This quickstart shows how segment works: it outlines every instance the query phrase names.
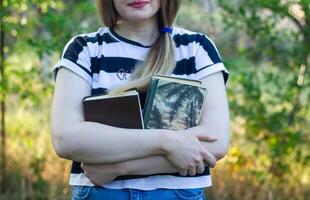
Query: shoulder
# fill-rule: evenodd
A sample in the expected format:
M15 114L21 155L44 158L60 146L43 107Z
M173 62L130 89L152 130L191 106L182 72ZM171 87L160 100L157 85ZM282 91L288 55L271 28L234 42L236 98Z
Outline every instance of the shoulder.
M71 44L73 44L79 46L87 46L93 44L101 45L104 43L110 43L117 42L109 33L109 29L106 27L99 27L97 31L79 34L72 37L67 44L67 46Z
M197 32L193 31L178 27L173 27L173 31L172 36L175 42L177 47L181 46L182 45L186 45L191 43L195 43L198 45L202 45L205 43L213 43L213 42L206 34L199 32Z

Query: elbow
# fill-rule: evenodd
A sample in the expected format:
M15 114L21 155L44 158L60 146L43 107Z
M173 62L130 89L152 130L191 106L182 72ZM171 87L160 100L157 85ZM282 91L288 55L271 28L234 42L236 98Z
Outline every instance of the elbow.
M74 152L74 150L72 148L73 145L70 143L69 136L70 134L66 133L68 132L57 130L52 130L52 142L55 152L57 155L58 156L65 159L70 159L71 161L72 156L72 152Z
M223 159L226 155L228 151L229 142L229 138L226 138L228 139L224 141L218 146L220 147L217 151L214 156L215 157L217 161Z
M215 151L214 156L216 160L217 161L223 159L226 155L228 151L229 141L226 141L221 144L219 144L220 149L219 147L216 152Z
M70 155L70 151L65 143L66 142L62 139L64 138L54 138L53 141L53 145L55 152L60 158L69 159Z
M230 141L230 127L229 120L226 127L225 125L226 129L224 130L224 134L225 133L222 141L220 147L221 147L217 153L216 152L215 158L216 160L220 160L224 158L226 156L228 149Z
M215 157L217 161L223 159L226 155L227 154L230 141L230 130L229 127L226 131L225 137L223 139L220 143L219 146L220 147L216 153L215 153L214 157Z
M226 156L227 152L227 150L223 151L221 151L217 152L214 156L217 162L218 161L222 159Z

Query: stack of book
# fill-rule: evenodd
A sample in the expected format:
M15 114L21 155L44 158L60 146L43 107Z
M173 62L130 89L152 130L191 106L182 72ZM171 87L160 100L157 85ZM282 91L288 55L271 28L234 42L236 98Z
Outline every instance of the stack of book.
M143 129L165 129L178 130L185 129L196 126L198 125L202 114L204 101L207 91L200 81L161 75L154 75L151 80L147 92L144 108L142 114L142 108L139 97L139 93L136 91L129 91L115 95L106 94L86 97L83 99L84 113L85 121L91 121L122 128ZM147 177L147 175L132 175L117 177L116 180ZM168 175L178 175L177 173Z
M142 110L138 92L134 90L112 95L107 94L84 97L83 102L85 121L92 121L122 128L149 129L168 129L177 130L184 129L198 125L202 114L204 101L207 91L200 81L161 75L153 75L147 91L146 99L142 115Z

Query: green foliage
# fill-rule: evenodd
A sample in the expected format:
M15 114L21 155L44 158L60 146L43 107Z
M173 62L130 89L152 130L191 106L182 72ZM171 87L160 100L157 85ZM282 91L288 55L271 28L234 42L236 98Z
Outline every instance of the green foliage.
M235 185L226 184L215 199L257 199L274 199L269 195L274 192L279 199L285 199L285 190L296 199L306 199L310 192L301 192L305 186L301 183L302 177L309 177L309 160L310 104L310 83L308 75L310 42L309 38L310 22L309 1L284 1L268 0L248 1L244 0L238 1L231 1L219 0L218 3L221 9L214 9L207 11L202 4L187 1L181 12L186 14L178 18L180 24L185 21L186 27L206 33L215 40L226 66L230 72L230 79L228 83L228 92L231 114L233 131L232 138L232 146L224 165L225 171L219 173L228 173L232 176L227 175L228 182L232 179L249 187L256 191L262 191L264 196L255 191L252 195L239 195L245 190ZM221 182L226 176L221 174L218 181ZM209 4L216 1L209 1L204 4ZM217 186L214 191L220 190Z
M28 103L38 105L42 99L37 93L50 95L52 87L52 80L46 80L51 78L50 72L46 75L46 71L50 71L50 66L44 66L42 62L44 58L44 56L59 52L73 35L79 34L87 31L97 29L100 24L98 19L94 13L96 13L95 4L88 1L83 1L69 0L64 2L59 0L55 1L35 0L4 0L2 13L3 17L5 36L5 51L7 60L5 61L6 75L1 87L1 93L9 93L20 94L21 100L26 100ZM22 63L22 58L33 63L28 63L29 67L26 68L15 63ZM8 84L8 82L14 82L15 84ZM30 56L33 59L29 61Z
M309 39L305 32L310 32L306 20L310 15L306 12L308 8L303 1L286 1L282 3L278 1L240 1L236 2L228 1L220 1L223 13L224 30L234 34L237 39L232 45L235 51L226 56L226 65L230 67L233 75L229 87L230 106L233 118L240 118L244 120L243 126L248 148L254 148L252 154L247 155L247 161L239 166L248 166L249 156L259 157L265 154L267 162L261 168L258 161L253 161L255 167L243 171L256 176L258 180L281 187L284 181L289 181L290 177L296 170L296 166L309 166L309 158L310 153L309 146L309 119L310 82L306 76L309 58ZM299 7L299 13L306 13L304 18L297 18L291 6Z
M245 32L249 41L246 48L248 50L247 54L252 61L264 61L268 60L279 66L284 70L289 70L298 67L303 64L306 64L307 55L309 55L309 30L309 21L310 17L308 11L309 9L307 1L285 1L281 2L276 0L268 1L261 0L259 1L240 1L237 3L230 1L219 0L220 4L225 11L224 14L224 22L231 27L233 27ZM303 17L299 16L306 15Z
M227 88L232 120L232 144L227 156L213 174L215 189L207 194L209 199L285 199L289 196L294 199L309 199L310 153L309 145L310 139L310 103L309 57L310 31L309 0L288 0L282 1L274 0L240 1L210 0L182 0L182 7L176 23L180 26L205 33L214 40L230 73L230 77ZM3 9L0 14L3 18L5 34L5 74L1 82L0 93L6 95L8 112L7 125L8 139L7 143L9 160L8 165L8 189L6 194L0 195L0 199L65 199L69 192L67 182L70 165L54 155L49 137L49 129L50 103L52 98L53 82L51 75L51 67L58 58L66 42L73 36L82 33L96 31L101 24L97 16L94 1L80 0L3 0Z

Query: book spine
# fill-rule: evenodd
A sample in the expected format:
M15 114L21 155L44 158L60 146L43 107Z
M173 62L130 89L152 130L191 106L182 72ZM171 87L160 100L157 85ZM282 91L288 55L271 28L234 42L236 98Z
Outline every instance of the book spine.
M137 96L137 100L139 104L140 117L141 121L142 129L145 129L143 118L142 112L141 109L141 104L139 96L139 94L137 94L136 98Z
M84 97L82 102L83 106L83 113L84 111L83 118L84 116L84 121L88 121L89 117L88 119L88 112L86 112L87 106L86 104L88 103L84 100L86 99Z
M148 128L148 124L150 116L150 114L155 97L155 95L158 83L158 79L152 79L151 83L149 89L148 87L147 95L144 108L144 116L143 114L144 128L146 129Z

